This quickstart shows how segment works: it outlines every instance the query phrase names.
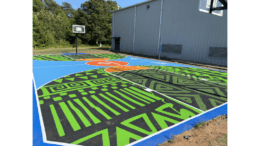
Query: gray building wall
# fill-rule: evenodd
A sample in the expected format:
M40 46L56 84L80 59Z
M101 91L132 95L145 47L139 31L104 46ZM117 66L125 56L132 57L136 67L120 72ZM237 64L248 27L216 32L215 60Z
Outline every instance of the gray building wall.
M161 25L161 44L182 45L182 53L178 54L161 52L161 57L173 58L183 60L227 66L227 58L209 57L209 53L210 47L227 47L227 11L224 9L222 17L205 13L198 10L199 0L163 0L162 18ZM159 50L158 45L160 21L161 4L161 0L156 0L136 6L136 15L135 38L133 42L134 32L134 23L135 7L131 7L126 9L114 12L113 19L113 32L112 36L121 36L120 50L123 51L133 52L134 47L134 53L154 56L158 55ZM148 4L151 5L149 9L145 8Z
M164 56L168 58L174 58L183 60L214 64L220 65L227 66L227 58L208 57L209 53L210 47L227 47L227 10L223 11L223 15L222 17L209 14L199 11L198 8L199 0L164 0L163 7L162 27L161 34L162 40L162 44L182 45L182 54L165 53L161 53L162 58Z
M135 7L131 7L133 8L126 9L122 11L114 12L114 13L112 21L113 25L112 32L113 32L112 36L115 37L121 37L120 44L120 49L121 51L125 51L132 52L133 46L133 39L134 25L134 21ZM112 47L114 43L112 40Z
M160 17L161 5L161 1L153 1L149 3L148 4L138 5L137 7L135 35L135 40L134 53L141 54L149 55L152 56L156 56L158 48L158 41L159 31ZM148 9L145 7L149 4L150 8Z

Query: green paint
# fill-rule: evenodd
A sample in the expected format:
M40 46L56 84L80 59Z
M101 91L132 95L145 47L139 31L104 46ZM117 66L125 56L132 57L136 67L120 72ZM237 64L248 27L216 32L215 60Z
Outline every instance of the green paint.
M55 101L59 101L63 99L60 97L56 97L52 99Z
M44 102L45 101L41 100L39 101L40 105L44 104Z
M64 78L67 80L74 81L75 78Z
M217 103L221 104L225 102L222 102L211 98L209 98L210 103L215 107L218 106Z
M53 104L49 105L50 107L50 108L54 121L57 131L60 137L65 136L65 133L62 126L57 113Z
M155 99L156 100L161 100L163 99L152 94L138 89L134 87L129 87L133 90L136 91L145 95L149 97L151 97ZM128 88L123 88L126 89Z
M67 101L69 105L71 108L71 110L72 108L81 120L85 126L86 127L92 126L91 125L89 122L82 113L82 112L73 105L71 101Z
M113 89L118 89L118 87L110 87Z
M161 115L151 112L154 118L162 129L168 128L169 127L165 121L172 122L170 123L176 124L180 122L175 120Z
M84 90L78 90L78 92L84 92Z
M130 111L129 110L125 108L116 102L104 95L105 94L100 93L99 95L101 96L115 105L121 109L126 112Z
M74 85L78 85L76 86L70 87L69 84L71 83L65 83L58 85L48 85L41 88L40 87L41 91L42 89L43 95L37 97L41 97L49 95L53 95L66 92L78 90L83 89L89 88L102 85L109 84L111 83L111 79L114 82L121 82L121 80L117 80L119 79L112 77L114 78L109 77L107 78L105 78L94 80L79 81L73 82ZM59 90L55 90L52 88L57 88L59 86L65 86ZM54 93L50 93L47 88L48 88ZM91 83L93 82L98 82L97 84ZM101 81L102 81L102 83L98 83ZM84 84L86 85L81 85L79 84Z
M146 105L144 104L132 99L133 98L130 98L127 96L123 94L118 91L114 90L114 92L115 92L123 97L128 100L138 105L143 107L144 106Z
M120 86L124 87L127 87L129 85L124 85L126 84Z
M85 92L81 92L81 95L87 95L89 93Z
M109 115L105 113L102 109L96 106L92 103L85 97L82 97L84 101L85 100L90 106L90 107L94 108L94 109L104 116L106 118L109 120L112 119Z
M145 99L151 102L155 102L156 101L148 97L138 93L132 90L125 88L124 89L132 93Z
M202 92L198 90L194 90L184 87L186 90L194 91L195 92L205 95L209 96L213 98L215 98L221 100L227 101L227 98L223 97L217 96L203 92Z
M107 85L103 85L102 87L107 88L108 86Z
M80 130L81 128L71 112L67 106L66 103L62 102L59 103L59 104L62 110L69 122L71 126L74 131Z
M89 93L93 94L97 92L94 91L89 91Z
M138 115L128 119L120 123L123 125L130 128L145 134L148 135L152 134L156 132L157 132L157 130L152 123L148 117L146 113L145 113ZM130 123L138 119L140 118L143 118L145 122L151 130L149 131L146 130L132 124Z
M82 107L87 114L92 120L95 124L97 124L101 122L98 118L97 118L89 111L87 107L85 107L83 103L78 99L74 99L74 100L78 105Z
M173 104L171 103L167 103L155 109L155 111L168 115L174 117L179 118L184 120L190 118L191 115L191 117L194 116L196 115L192 112L188 110L184 109L180 109L180 112L179 112L175 109L173 108ZM165 111L162 111L167 108L170 108L176 112L179 114L176 114Z
M118 116L119 115L121 114L106 104L102 101L96 96L95 95L91 95L91 97L97 101L99 103L109 110L113 113Z
M64 96L68 94L66 93L60 93L60 96Z
M206 111L207 110L206 106L202 100L200 96L201 95L195 94L171 94L169 95L178 97L179 100L181 97L184 97L185 99L190 98L194 98L196 102L199 107L199 109L202 109L200 110Z
M133 139L138 140L142 138L141 136L135 134L125 130L119 127L116 127L117 142L117 146L124 146L130 143L130 138Z
M94 73L90 73L86 72L86 75L92 75Z
M101 74L104 76L111 76L108 74Z
M127 94L131 95L131 96L136 98L137 99L142 101L148 104L149 104L151 103L147 101L132 94L122 89L120 89L120 91L125 92Z
M58 80L53 80L56 82L61 83L63 79L56 79Z
M97 78L97 75L92 75L91 77L93 78Z
M191 104L192 102L191 98L189 97L175 97L187 103Z
M75 74L75 76L82 76L82 74Z
M101 134L102 136L103 145L101 146L110 146L110 142L108 129L104 129L104 130L99 131L87 136L77 140L71 143L72 144L79 144L92 138L97 136Z
M135 109L135 107L131 105L117 97L113 95L108 92L105 92L106 94L115 99L119 101L127 106L132 109Z
M69 97L72 98L77 97L76 94L69 94Z
M100 90L104 91L108 91L108 89L104 88Z
M45 96L44 99L50 99L50 96Z
M90 89L95 90L99 89L97 88L99 87L93 87Z

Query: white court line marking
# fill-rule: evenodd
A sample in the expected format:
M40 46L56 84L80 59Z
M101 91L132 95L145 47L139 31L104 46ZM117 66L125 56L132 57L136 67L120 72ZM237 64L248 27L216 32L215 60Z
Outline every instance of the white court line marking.
M190 118L180 122L176 124L164 129L160 131L158 131L158 132L143 138L139 140L134 142L127 145L125 146L132 146L138 143L150 138L163 132L173 128L179 125L189 121L195 118L203 115L211 111L221 107L227 104L228 103L224 103L224 104L218 106L207 111L194 116Z
M196 109L202 112L205 112L197 108L187 104L178 100L168 96L164 94L154 90L153 91L168 98L172 99L179 102L188 106ZM105 70L106 72L112 75L122 79L125 80L126 80L134 84L138 85L147 89L152 90L152 89L146 87L142 85L136 83L124 78L113 74L108 72Z

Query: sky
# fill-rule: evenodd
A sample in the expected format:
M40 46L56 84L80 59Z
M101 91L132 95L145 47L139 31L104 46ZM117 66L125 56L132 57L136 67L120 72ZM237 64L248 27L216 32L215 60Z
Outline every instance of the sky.
M74 9L80 8L80 5L86 1L90 1L88 0L54 0L57 4L62 5L62 2L66 2L71 4ZM147 0L113 0L111 1L116 1L118 5L119 5L123 8L128 6L135 5L135 4L140 3L145 1Z

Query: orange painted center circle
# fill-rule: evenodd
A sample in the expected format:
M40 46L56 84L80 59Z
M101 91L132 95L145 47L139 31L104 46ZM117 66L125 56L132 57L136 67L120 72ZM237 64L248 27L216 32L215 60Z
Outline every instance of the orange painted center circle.
M127 62L117 61L94 61L92 62L88 62L85 64L96 66L124 66L129 64Z

